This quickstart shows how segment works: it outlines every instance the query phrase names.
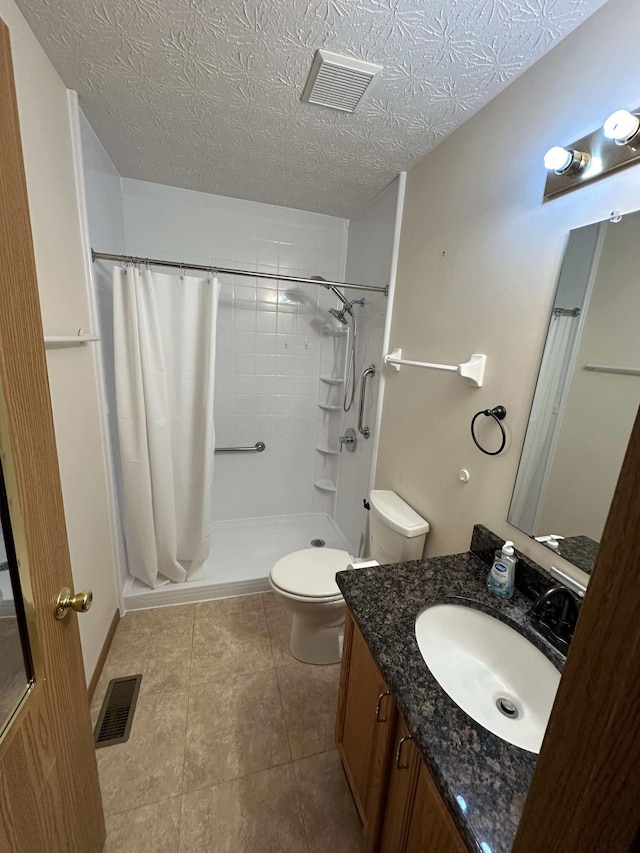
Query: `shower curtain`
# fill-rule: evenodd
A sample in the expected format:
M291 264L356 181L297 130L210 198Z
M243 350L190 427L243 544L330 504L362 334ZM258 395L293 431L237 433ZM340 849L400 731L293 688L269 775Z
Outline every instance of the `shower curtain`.
M560 421L562 401L577 331L577 318L570 315L552 315L551 321L541 365L520 465L509 515L509 522L530 535L540 534L536 528L542 502L556 434Z
M207 279L159 274L131 267L113 269L114 342L117 416L123 487L123 519L130 574L152 587L172 581L196 580L203 576L202 567L209 553L214 445L213 403L216 323L220 286L217 277Z

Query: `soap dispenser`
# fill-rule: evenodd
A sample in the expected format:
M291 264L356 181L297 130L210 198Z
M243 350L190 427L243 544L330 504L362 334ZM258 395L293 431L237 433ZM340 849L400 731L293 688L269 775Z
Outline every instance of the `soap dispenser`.
M507 599L512 597L514 590L516 559L514 555L514 549L513 542L507 540L499 551L495 552L493 565L487 576L487 589L500 597Z

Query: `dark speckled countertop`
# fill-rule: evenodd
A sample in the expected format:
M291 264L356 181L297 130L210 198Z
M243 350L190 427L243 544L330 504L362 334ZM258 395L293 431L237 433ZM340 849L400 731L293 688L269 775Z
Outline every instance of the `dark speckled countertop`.
M471 850L487 853L505 853L511 849L535 765L537 756L502 740L478 724L456 705L437 683L424 662L416 642L414 626L417 615L428 604L465 602L502 620L531 640L560 670L565 659L532 628L526 615L530 602L516 590L512 599L506 602L485 590L488 566L469 551L461 554L371 568L355 569L338 573L336 579L352 614L443 797L448 804L459 831Z

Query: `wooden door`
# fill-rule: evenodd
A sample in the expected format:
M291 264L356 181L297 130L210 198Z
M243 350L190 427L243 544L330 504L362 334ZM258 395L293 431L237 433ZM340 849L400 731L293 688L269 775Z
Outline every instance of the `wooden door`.
M387 762L395 725L396 710L388 689L360 633L349 614L347 614L336 731L337 746L364 828L366 850L374 850L377 842L382 814L382 806L386 784Z
M382 830L379 846L379 853L404 853L407 839L413 806L416 783L421 759L402 717L398 715L389 772Z
M60 590L72 582L51 409L14 83L8 29L0 20L0 447L17 555L30 615L29 633L34 662L35 681L0 743L0 850L6 853L98 853L104 845L105 832L76 614L57 622L53 609Z
M513 848L514 853L580 853L587 850L621 853L640 849L640 427L640 410L635 422L600 545L528 795Z

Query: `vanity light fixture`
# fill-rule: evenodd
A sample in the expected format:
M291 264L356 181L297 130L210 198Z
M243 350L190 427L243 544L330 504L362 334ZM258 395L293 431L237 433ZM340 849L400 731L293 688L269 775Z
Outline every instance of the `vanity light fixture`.
M619 109L612 113L597 130L565 146L555 146L546 153L544 160L547 176L544 193L545 201L575 189L620 169L640 162L640 109L633 111Z
M544 164L546 169L553 172L557 175L570 175L582 171L589 164L591 159L589 155L583 152L569 148L565 148L558 146L554 146L546 152L544 159Z
M604 123L603 128L605 137L614 141L618 146L631 145L640 141L640 116L634 114L624 109L616 111L609 116Z

